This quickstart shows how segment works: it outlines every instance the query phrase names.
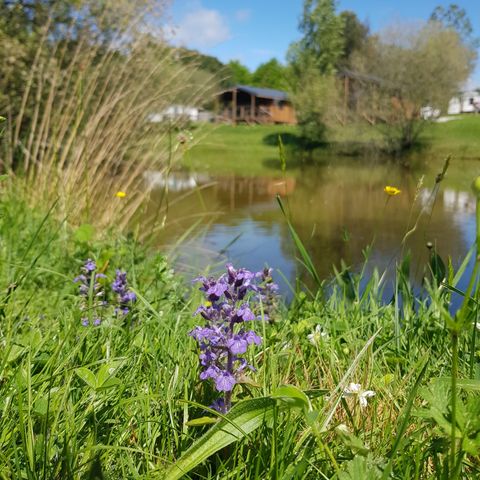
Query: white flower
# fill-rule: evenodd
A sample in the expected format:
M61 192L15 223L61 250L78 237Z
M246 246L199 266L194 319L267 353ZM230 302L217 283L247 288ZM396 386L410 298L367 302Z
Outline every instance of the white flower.
M314 330L311 334L307 335L307 337L310 343L314 345L318 345L322 338L326 340L327 338L328 340L328 334L324 328L320 325L317 325Z
M375 392L371 390L364 391L361 386L361 384L354 383L350 383L345 389L343 393L343 397L357 397L361 407L362 408L366 407L368 403L366 399L375 396Z
M475 324L478 331L479 329L480 331L480 322L476 322Z

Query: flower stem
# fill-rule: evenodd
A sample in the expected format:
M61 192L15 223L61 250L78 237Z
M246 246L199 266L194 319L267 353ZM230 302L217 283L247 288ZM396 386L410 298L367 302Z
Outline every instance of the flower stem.
M232 353L228 350L227 361L227 370L230 374L234 375L233 368L233 357ZM225 411L228 412L231 408L231 403L232 391L226 391L225 394Z
M450 447L451 460L450 471L454 473L456 458L456 417L457 395L458 362L458 331L451 331L452 345L452 361L451 384L451 423L452 427L451 438L451 449Z

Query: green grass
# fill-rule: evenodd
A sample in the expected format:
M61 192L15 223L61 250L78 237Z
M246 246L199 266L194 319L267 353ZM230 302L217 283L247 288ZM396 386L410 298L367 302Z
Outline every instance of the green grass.
M203 319L191 315L202 301L199 291L183 284L162 256L148 250L133 240L105 231L103 239L93 239L85 228L79 232L54 218L55 204L50 214L28 208L18 196L3 189L0 204L0 479L164 479L166 471L212 426L192 427L188 421L210 414L201 409L218 396L209 382L199 382L198 347L188 332ZM471 335L477 308L468 308L465 328L459 335L459 384L463 390L457 401L458 470L448 463L451 430L448 379L451 369L451 346L446 309L450 295L433 280L421 297L414 297L403 266L398 278L397 296L391 304L381 302L383 284L377 274L360 284L360 279L344 271L328 289L325 283L312 295L298 291L291 306L279 305L271 315L273 323L252 322L249 326L263 336L263 345L249 349L248 359L257 369L247 375L253 381L236 386L232 401L248 411L251 398L265 398L254 404L269 406L269 422L247 427L247 438L229 423L240 439L210 456L183 478L200 479L322 479L357 480L370 479L477 478L480 474L480 409L478 376L471 377L471 365L478 372L479 354ZM129 280L139 299L129 317L116 316L111 306L102 310L103 321L99 327L83 327L78 285L72 282L86 258L94 258L108 278L102 281L107 291L117 268L127 269ZM342 398L341 393L350 381L376 393L364 410L354 398ZM320 324L329 334L314 345L306 337ZM280 389L283 385L293 385L309 396L294 389Z
M451 117L455 119L445 123L438 123L430 124L425 133L425 139L431 146L432 154L451 154L457 157L467 159L480 159L480 115L462 115L464 116Z
M206 171L212 173L245 175L249 176L266 175L279 172L278 150L277 141L279 134L298 135L298 128L294 126L261 126L257 125L251 126L240 125L236 126L221 125L207 128L198 143L188 152L183 160L183 164L194 171Z
M186 155L182 161L184 166L195 171L203 171L223 175L268 176L281 174L277 143L278 135L281 135L286 146L289 169L288 175L295 175L303 162L292 152L292 143L298 140L299 130L297 126L250 126L242 125L234 126L208 126L197 143ZM446 155L465 160L480 160L480 115L461 116L447 123L434 123L427 126L422 137L425 148L421 153L412 153L413 157L439 158L441 162ZM379 130L374 127L349 125L328 131L327 139L332 145L323 149L317 149L312 156L318 160L349 156L354 152L360 152L363 147L382 140ZM308 160L308 154L304 154L304 161ZM355 160L356 156L350 157Z

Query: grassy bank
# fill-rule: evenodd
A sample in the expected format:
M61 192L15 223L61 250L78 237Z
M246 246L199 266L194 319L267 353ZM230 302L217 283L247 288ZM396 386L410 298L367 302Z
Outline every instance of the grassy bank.
M476 478L480 473L480 405L476 375L480 358L471 326L478 309L469 308L454 345L451 339L451 320L446 312L450 294L431 277L422 298L412 296L405 264L399 277L396 301L386 305L381 302L382 283L376 275L360 291L358 279L343 274L329 296L322 285L314 296L298 292L292 305L268 307L270 320L249 322L247 326L263 339L260 345L250 345L245 357L254 370L246 369L232 393L233 410L214 427L217 416L208 406L220 396L211 380L199 381L198 345L188 333L196 326L206 324L202 316L191 316L200 304L210 309L198 287L183 286L162 256L110 231L101 239L91 238L88 228L72 229L49 214L27 208L20 200L4 191L0 203L0 343L0 478L57 479L83 478L302 479L334 478L339 480L439 478ZM136 295L125 314L119 310L119 294L111 289L119 268L127 273L128 289ZM462 391L455 405L457 423L452 418L450 381L453 350L461 353L456 358ZM253 295L245 299L258 315L264 310ZM456 424L453 461L451 445L452 423ZM85 270L87 258L96 262L96 270Z
M202 134L198 144L186 155L183 164L192 170L223 174L254 175L277 175L281 172L278 157L278 136L281 135L288 151L289 174L294 175L296 169L302 165L302 161L292 151L299 146L299 129L295 126L248 126L242 125L234 126L222 125L208 127ZM421 153L414 153L412 157L444 158L447 154L459 159L472 160L480 160L480 116L471 115L460 117L445 123L433 123L428 125L423 136L423 149ZM358 153L367 146L367 153L374 143L381 141L381 135L378 129L349 125L329 131L328 138L330 145L316 151L312 156L321 161L322 157L343 156Z

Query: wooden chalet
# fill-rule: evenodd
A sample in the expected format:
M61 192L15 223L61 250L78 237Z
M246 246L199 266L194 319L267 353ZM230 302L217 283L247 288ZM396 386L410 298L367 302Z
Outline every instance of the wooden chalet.
M217 98L220 116L220 120L235 123L241 122L263 124L297 124L295 112L286 92L273 89L253 87L241 85L237 85L220 93Z

